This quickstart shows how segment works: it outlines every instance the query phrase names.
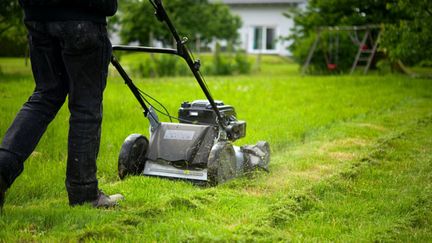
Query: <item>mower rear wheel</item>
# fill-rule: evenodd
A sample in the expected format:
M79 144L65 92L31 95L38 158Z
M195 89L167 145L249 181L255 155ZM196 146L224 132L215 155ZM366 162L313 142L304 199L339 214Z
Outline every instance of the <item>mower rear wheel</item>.
M271 153L270 146L268 142L264 141L259 141L256 145L264 154L263 158L262 156L262 161L259 165L260 168L266 170L264 171L269 171L269 165Z
M118 174L120 179L124 179L128 175L136 175L141 173L144 169L145 161L145 157L148 147L149 143L147 138L140 134L130 134L125 140L121 148L118 160Z
M228 142L217 142L212 148L209 156L208 163L208 180L210 185L216 185L222 183L231 179L236 176L236 157L234 148L232 144Z

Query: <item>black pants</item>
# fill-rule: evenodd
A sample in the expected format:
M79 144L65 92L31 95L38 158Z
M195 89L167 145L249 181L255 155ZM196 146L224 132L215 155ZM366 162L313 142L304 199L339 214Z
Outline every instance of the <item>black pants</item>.
M44 132L59 110L68 95L68 107L70 111L66 184L70 204L73 205L96 199L98 192L98 182L96 176L96 161L99 149L102 115L102 99L107 77L108 67L112 49L107 34L106 25L83 21L72 21L68 22L27 22L26 25L29 33L30 55L33 74L36 85L34 92L19 112L4 136L0 149L0 172L9 187L23 170L25 161L33 151Z

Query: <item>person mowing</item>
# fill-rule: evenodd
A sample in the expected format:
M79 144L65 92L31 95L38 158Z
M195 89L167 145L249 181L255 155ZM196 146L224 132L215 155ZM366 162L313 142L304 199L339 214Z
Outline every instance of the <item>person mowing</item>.
M67 164L65 185L68 193L69 204L73 206L89 203L95 207L111 207L117 205L118 201L125 198L119 194L108 196L101 192L98 186L96 161L98 154L100 143L102 115L102 100L107 78L109 61L111 57L112 47L107 35L106 22L106 17L114 15L117 9L117 0L20 0L20 4L24 11L24 23L27 28L30 51L30 57L35 86L34 92L23 106L7 131L0 146L0 210L3 207L6 191L23 171L25 161L33 151L50 123L68 97L68 106L70 113L69 123Z

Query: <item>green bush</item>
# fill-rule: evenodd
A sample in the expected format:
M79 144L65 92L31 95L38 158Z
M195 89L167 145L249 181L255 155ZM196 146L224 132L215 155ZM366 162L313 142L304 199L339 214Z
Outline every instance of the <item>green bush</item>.
M156 75L159 76L177 76L177 72L178 60L179 62L178 57L170 55L159 55L158 58L155 58L155 63Z
M237 51L235 55L235 66L236 72L238 72L240 74L249 74L251 70L251 66L252 66L248 59L246 54L245 51Z
M230 52L226 53L222 53L220 45L216 43L216 48L213 54L213 59L210 61L211 65L205 65L204 68L206 74L217 75L224 75L243 74L247 74L251 72L252 63L249 60L245 52L241 50L234 53Z
M131 63L125 63L130 69L133 74L142 77L157 77L172 76L176 76L178 71L177 67L179 62L178 57L165 55L157 55L153 55L143 56L139 59L131 60Z
M155 76L154 70L150 62L146 61L146 63L139 63L138 66L137 72L136 72L139 76L144 77L151 77Z
M210 74L217 75L232 75L234 70L232 62L232 58L226 56L222 54L221 53L221 46L217 42L216 47L213 55L213 59L212 66L209 71L210 71Z
M400 13L400 17L390 23L386 24L383 33L383 38L381 38L381 46L384 47L388 56L392 62L396 62L400 59L405 64L411 66L418 65L423 61L430 61L432 56L432 44L431 40L432 36L432 31L431 27L432 23L432 16L431 12L432 6L432 1L416 0L400 0L393 4L388 4L388 9L393 12Z
M186 76L191 75L190 69L186 62L180 57L172 55L160 54L154 54L152 55L133 55L132 58L128 58L122 65L126 67L133 75L143 77L154 77L177 76ZM245 52L227 53L222 53L218 47L212 56L204 54L200 69L204 75L225 75L246 74L250 73L252 64Z
M24 57L28 48L27 41L25 38L18 39L14 39L10 38L7 36L4 36L0 37L0 56L5 57Z
M388 59L383 59L379 61L378 61L376 65L378 70L380 74L387 74L392 72L392 64L390 60Z

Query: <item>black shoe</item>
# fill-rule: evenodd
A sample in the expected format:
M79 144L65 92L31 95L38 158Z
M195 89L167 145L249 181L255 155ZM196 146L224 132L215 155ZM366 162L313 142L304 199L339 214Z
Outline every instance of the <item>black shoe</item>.
M111 196L106 195L101 191L99 191L99 194L97 199L92 202L93 207L98 208L108 208L117 206L119 201L124 200L124 196L120 194L109 195Z
M0 175L0 211L2 211L5 199L5 194L7 190L7 186L2 177Z

